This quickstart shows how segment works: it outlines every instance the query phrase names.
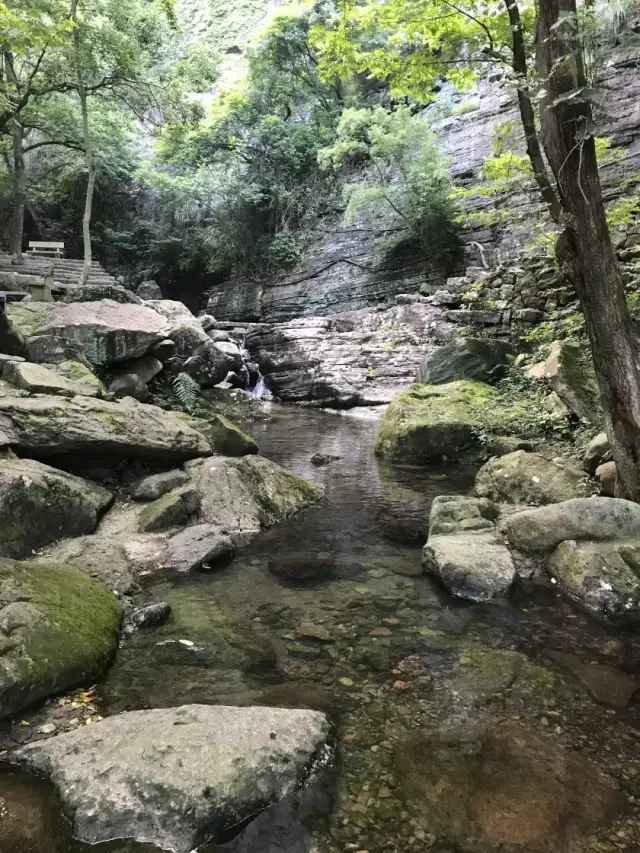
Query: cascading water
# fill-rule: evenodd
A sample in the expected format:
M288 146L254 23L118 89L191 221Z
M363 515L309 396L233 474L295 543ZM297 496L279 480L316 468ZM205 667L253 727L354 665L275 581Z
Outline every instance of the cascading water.
M256 398L264 400L272 400L272 395L260 370L259 366L255 361L251 361L250 355L243 340L239 346L243 363L242 377L245 378L247 391Z

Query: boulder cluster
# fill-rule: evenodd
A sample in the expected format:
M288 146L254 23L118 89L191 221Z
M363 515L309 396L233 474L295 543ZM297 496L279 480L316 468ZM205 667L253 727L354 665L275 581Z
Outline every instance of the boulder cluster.
M161 374L187 373L203 389L219 384L245 370L241 351L209 316L197 318L180 303L158 300L148 304L119 287L105 299L101 287L71 293L75 301L11 304L0 318L0 635L0 720L65 689L97 679L115 658L122 624L126 632L152 626L170 617L170 606L160 602L136 611L131 604L141 573L206 571L228 561L261 530L315 502L322 490L258 455L258 444L219 412L201 405L198 417L150 403L150 384ZM206 839L303 786L326 743L328 726L324 715L315 712L188 706L130 714L37 742L12 759L52 776L78 836L91 843L126 836L185 853ZM97 764L113 768L95 787ZM173 814L165 803L175 800L183 804ZM149 801L151 787L162 809ZM137 795L129 783L135 775Z

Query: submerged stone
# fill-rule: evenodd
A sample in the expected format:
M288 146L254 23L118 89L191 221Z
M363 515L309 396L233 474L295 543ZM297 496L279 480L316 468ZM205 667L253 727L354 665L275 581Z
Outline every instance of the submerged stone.
M595 830L606 826L626 808L626 797L601 778L597 767L585 758L562 748L556 740L542 737L515 724L497 724L483 731L455 731L414 735L396 749L396 771L401 781L406 806L427 831L449 846L465 849L470 838L474 840L473 849L483 853L499 850L516 850L520 853L557 853L568 849Z

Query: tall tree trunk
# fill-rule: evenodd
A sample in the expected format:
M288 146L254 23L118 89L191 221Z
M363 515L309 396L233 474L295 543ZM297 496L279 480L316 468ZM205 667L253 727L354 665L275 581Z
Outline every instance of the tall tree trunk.
M91 228L90 230L94 187L95 183L95 172L93 162L86 91L80 82L78 90L81 103L83 126L83 133L87 174L87 182L83 220L83 230L84 260L79 282L80 287L86 285L90 274L92 261Z
M95 183L95 172L90 131L87 95L83 79L81 60L80 39L77 21L77 0L72 0L71 13L71 18L74 24L73 37L74 41L77 83L77 89L80 102L83 128L83 139L87 177L87 183L83 221L83 256L84 260L81 274L79 280L79 286L85 286L90 274L92 262L91 229L90 230L94 187Z
M534 177L544 201L554 222L559 223L562 210L559 198L552 185L541 147L535 120L535 112L527 87L527 78L528 74L525 42L520 13L517 0L504 0L509 16L512 34L513 60L512 66L518 82L517 94L521 121L524 132L527 152L532 168Z
M13 54L9 51L3 51L3 70L8 89L10 106L14 110L11 120L12 149L13 157L13 209L10 236L9 252L20 259L22 255L22 247L26 198L26 178L23 145L23 130L18 109L19 96L18 83L15 71Z
M13 134L13 209L9 252L19 260L22 256L22 249L26 200L26 175L23 145L23 129L17 115L14 119Z
M562 223L564 228L557 245L558 260L574 284L583 310L604 410L605 424L618 470L617 495L640 502L640 375L636 360L635 336L625 297L623 283L607 225L598 171L590 103L579 99L578 90L586 85L582 52L576 31L576 0L540 0L537 39L537 65L547 93L541 109L544 149L555 177L563 209Z

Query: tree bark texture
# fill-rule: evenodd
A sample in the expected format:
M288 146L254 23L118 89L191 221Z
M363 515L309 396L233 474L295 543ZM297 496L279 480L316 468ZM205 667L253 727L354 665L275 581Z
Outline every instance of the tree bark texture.
M524 132L527 154L532 167L534 178L553 221L559 224L562 210L559 198L552 184L544 157L536 125L534 108L526 84L528 74L526 50L521 18L517 0L504 0L509 16L512 34L513 58L513 67L518 83L517 95L522 127Z
M22 249L24 226L24 219L26 203L26 174L23 144L23 130L18 117L15 117L12 135L13 139L13 207L9 253L20 259L22 255Z
M23 130L20 119L20 114L17 106L19 99L18 83L15 72L13 55L7 51L3 51L3 69L10 95L9 99L14 110L10 123L12 142L13 176L13 205L10 238L9 252L19 259L22 255L22 248L26 199L26 176L23 143Z
M541 114L544 149L555 177L563 210L562 220L563 230L557 245L558 260L574 285L583 310L603 405L606 430L611 444L618 471L617 495L640 502L640 374L637 363L635 334L626 301L623 282L607 225L598 170L590 104L576 94L586 84L582 53L577 33L576 0L540 0L537 39L537 63L546 91Z
M79 286L85 286L90 274L92 262L91 229L91 223L93 196L95 181L95 173L89 119L89 115L87 94L83 79L80 51L80 38L77 23L77 0L72 0L71 17L75 26L73 35L75 51L77 87L81 110L83 131L83 138L87 176L87 183L83 221L83 266L79 280Z

